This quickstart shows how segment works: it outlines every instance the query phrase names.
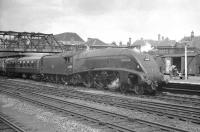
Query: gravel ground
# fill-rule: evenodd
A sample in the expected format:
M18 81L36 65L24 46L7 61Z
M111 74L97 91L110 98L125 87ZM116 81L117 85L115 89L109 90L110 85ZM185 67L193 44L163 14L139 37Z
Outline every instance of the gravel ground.
M98 104L93 102L86 101L73 99L67 99L67 101L73 102L75 103L82 104L93 107L101 109L106 110L113 112L122 114L133 118L137 118L142 119L153 122L156 122L171 126L175 126L182 129L193 132L200 132L200 125L197 125L189 122L185 122L177 120L171 119L164 117L151 114L148 114L141 112L136 111L128 110L122 108L118 108L102 104ZM80 91L91 93L99 94L110 95L118 97L131 98L131 99L148 101L153 102L165 103L169 103L171 102L167 102L155 99L151 99L138 97L134 97L129 95L121 95L123 94L107 91L96 90L85 88L85 89L77 87L76 89ZM53 85L47 83L43 83L43 85L52 86L59 86L59 88L62 88L69 87L71 86L66 86L53 84ZM41 82L36 82L36 84L41 84ZM182 96L187 97L187 95L179 95ZM198 96L192 96L198 98L200 97ZM25 80L26 82L30 80ZM174 104L174 103L170 103L172 104ZM24 81L23 79L22 82ZM99 130L94 130L97 131ZM190 95L189 97L191 97ZM59 98L58 96L57 98Z
M151 114L149 114L132 110L122 109L124 108L118 108L111 106L103 104L99 104L92 102L86 101L75 99L65 99L63 100L67 100L67 101L79 104L81 104L92 107L104 110L109 111L120 114L128 116L128 117L141 119L152 122L155 122L167 125L176 127L182 129L192 132L200 132L200 125L197 125L189 122L185 122L177 120L171 119L164 117ZM64 99L59 97L54 97L57 98L62 99Z
M18 99L11 98L5 95L1 94L0 95L0 102L3 103L2 108L10 108L17 111L22 112L25 114L29 115L33 115L39 120L48 123L52 123L57 125L59 129L58 128L57 132L101 132L102 130L94 128L91 127L76 121L71 118L67 117L62 117L62 116L55 113L50 112L46 110L36 107L28 103L19 101Z

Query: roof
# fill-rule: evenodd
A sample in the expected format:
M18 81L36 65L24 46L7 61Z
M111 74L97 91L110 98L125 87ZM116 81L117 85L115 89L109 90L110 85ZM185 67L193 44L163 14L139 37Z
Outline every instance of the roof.
M181 39L179 44L177 45L180 47L184 47L184 43L182 42L187 42L188 46L190 47L194 47L200 49L200 36L195 36L192 40L191 42L191 37L185 37Z
M174 40L164 40L162 41L158 41L157 46L169 46L173 47L177 45L175 44L178 43Z
M8 58L5 60L6 62L11 61L16 61L17 58Z
M29 57L23 57L18 59L19 61L22 60L20 61L25 60L38 60L42 58L42 56L33 56Z
M69 41L73 41L84 42L84 40L76 33L70 32L67 32L63 33L55 35L53 36L55 37L57 41L62 41L60 42L64 41L63 42Z
M147 44L145 43L148 43L152 45L154 47L160 47L158 46L163 47L172 47L176 45L176 41L174 40L165 39L165 40L158 41L154 40L136 40L133 44L132 46L143 46Z
M86 45L91 46L109 46L109 44L107 44L97 38L88 38L87 42L83 43Z
M171 54L160 56L163 57L184 57L186 55L183 53L181 54ZM195 56L200 55L198 53L194 52L190 53L188 53L187 56Z

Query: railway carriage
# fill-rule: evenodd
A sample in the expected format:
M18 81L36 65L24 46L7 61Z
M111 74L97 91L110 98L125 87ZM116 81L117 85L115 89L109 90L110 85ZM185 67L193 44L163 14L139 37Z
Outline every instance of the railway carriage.
M42 56L33 56L29 57L24 57L17 59L15 66L15 72L17 76L20 76L24 78L28 78L37 79L39 77L40 73L40 61Z
M5 71L8 76L12 77L16 76L15 75L16 68L15 65L17 61L17 58L7 58L5 61Z
M6 71L5 67L6 68L5 66L5 62L6 58L2 58L1 60L0 58L0 75L4 75Z

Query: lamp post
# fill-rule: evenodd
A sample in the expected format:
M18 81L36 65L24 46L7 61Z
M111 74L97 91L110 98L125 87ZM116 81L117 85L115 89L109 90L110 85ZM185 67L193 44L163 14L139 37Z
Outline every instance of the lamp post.
M185 79L186 81L188 77L187 76L187 41L185 44Z
M185 44L185 80L189 79L188 78L188 71L187 73L188 69L187 64L188 66L187 61L187 44L192 43L192 41L194 37L194 32L193 31L191 32L190 41L186 41Z

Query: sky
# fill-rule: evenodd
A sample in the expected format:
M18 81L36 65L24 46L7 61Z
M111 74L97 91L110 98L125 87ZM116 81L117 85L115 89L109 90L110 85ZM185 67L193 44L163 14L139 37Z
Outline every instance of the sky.
M133 41L141 38L157 40L158 33L165 37L178 41L185 36L189 36L192 30L196 35L200 35L200 0L0 0L0 30L7 31L19 31L50 33L56 34L66 32L75 32L86 41L89 38L98 38L106 43L110 43L114 41L118 43L121 41L125 44L131 37Z

